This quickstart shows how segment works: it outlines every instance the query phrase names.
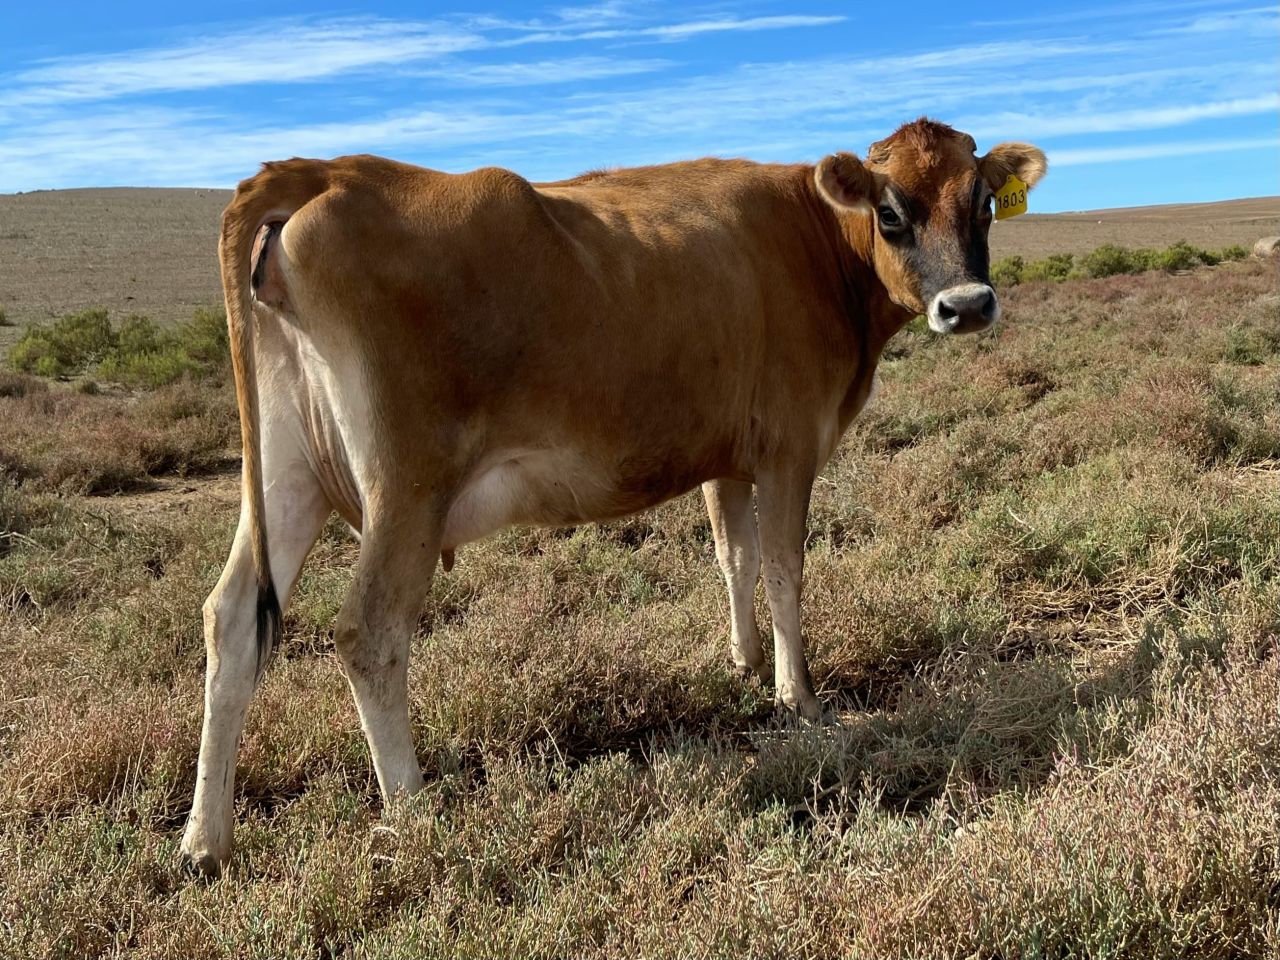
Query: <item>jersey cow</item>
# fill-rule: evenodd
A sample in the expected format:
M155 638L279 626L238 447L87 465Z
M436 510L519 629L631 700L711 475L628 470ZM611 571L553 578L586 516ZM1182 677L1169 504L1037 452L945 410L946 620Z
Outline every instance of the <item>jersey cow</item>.
M242 509L229 560L204 608L207 655L206 701L195 795L182 849L196 869L215 872L231 851L235 754L250 698L280 636L282 615L305 557L330 513L339 512L362 537L355 578L334 626L335 648L351 687L385 799L423 786L406 708L409 643L436 564L460 546L511 524L569 525L629 515L702 485L729 597L732 660L741 670L763 673L765 658L752 607L761 561L772 619L776 700L808 718L820 715L801 642L800 595L806 518L812 483L867 398L884 343L917 313L938 333L982 331L1000 315L987 272L992 193L1012 174L1033 185L1047 169L1042 151L1023 143L1003 143L979 158L972 137L922 118L870 147L866 160L839 152L812 166L711 159L597 173L539 185L501 168L451 175L370 156L274 162L240 185L223 218L220 254L243 443Z

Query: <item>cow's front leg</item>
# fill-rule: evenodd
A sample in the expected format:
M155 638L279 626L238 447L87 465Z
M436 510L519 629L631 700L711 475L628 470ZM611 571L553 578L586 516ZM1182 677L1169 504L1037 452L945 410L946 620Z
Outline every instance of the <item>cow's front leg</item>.
M731 625L731 657L738 671L745 676L753 672L765 680L764 656L754 608L754 595L760 571L760 560L751 482L725 479L706 482L702 488L706 502L713 532L717 557L728 588Z
M800 609L807 513L813 478L813 471L789 467L757 474L757 485L760 539L763 556L766 592L773 622L775 661L775 702L810 720L819 720L823 711L813 691L803 645Z

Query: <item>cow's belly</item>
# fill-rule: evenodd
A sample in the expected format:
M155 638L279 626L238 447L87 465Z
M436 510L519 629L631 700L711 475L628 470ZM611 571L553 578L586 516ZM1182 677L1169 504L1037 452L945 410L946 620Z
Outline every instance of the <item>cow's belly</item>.
M511 525L565 526L611 519L653 506L690 489L702 478L675 464L655 464L651 476L639 476L611 467L572 449L545 449L533 451L509 451L489 459L491 464L480 471L461 489L447 518L443 549L452 549Z

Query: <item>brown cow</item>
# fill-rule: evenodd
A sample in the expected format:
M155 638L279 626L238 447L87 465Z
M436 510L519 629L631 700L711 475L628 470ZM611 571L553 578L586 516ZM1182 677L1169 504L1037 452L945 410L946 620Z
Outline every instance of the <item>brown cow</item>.
M763 675L765 659L752 605L762 557L773 625L776 699L808 718L820 716L802 646L799 605L806 517L812 482L867 399L884 343L913 315L926 312L936 332L984 330L999 314L987 274L991 194L1012 172L1031 185L1046 171L1045 156L1033 146L1011 142L977 158L972 137L921 119L871 147L866 162L841 152L812 167L711 159L601 173L539 186L501 168L449 175L370 156L272 163L240 185L224 216L220 251L244 449L242 515L227 565L204 607L208 659L205 713L195 798L181 848L197 869L215 872L231 850L236 749L250 697L280 635L280 619L304 559L331 511L338 511L362 537L356 576L335 625L335 646L353 691L382 792L387 799L423 786L406 710L409 642L438 558L509 524L569 525L632 514L702 485L729 594L734 663Z

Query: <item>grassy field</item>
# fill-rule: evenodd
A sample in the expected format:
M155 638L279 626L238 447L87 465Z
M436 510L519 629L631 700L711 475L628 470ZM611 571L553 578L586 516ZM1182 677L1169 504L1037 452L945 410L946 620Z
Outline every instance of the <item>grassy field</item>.
M237 852L221 881L195 882L180 872L176 850L193 786L204 660L199 611L229 546L237 500L234 400L219 372L145 392L3 374L0 383L0 749L0 957L1110 957L1264 957L1280 953L1280 315L1274 265L1245 260L1178 273L1024 283L1006 292L1006 320L979 338L939 339L913 326L891 343L881 394L848 436L814 491L804 616L815 679L837 722L815 728L773 715L768 691L734 678L727 655L727 605L700 499L692 495L628 522L565 531L513 530L461 551L454 571L435 580L411 670L414 728L429 786L404 809L384 817L358 722L329 635L356 547L336 523L317 545L288 618L286 642L252 708L241 755Z

